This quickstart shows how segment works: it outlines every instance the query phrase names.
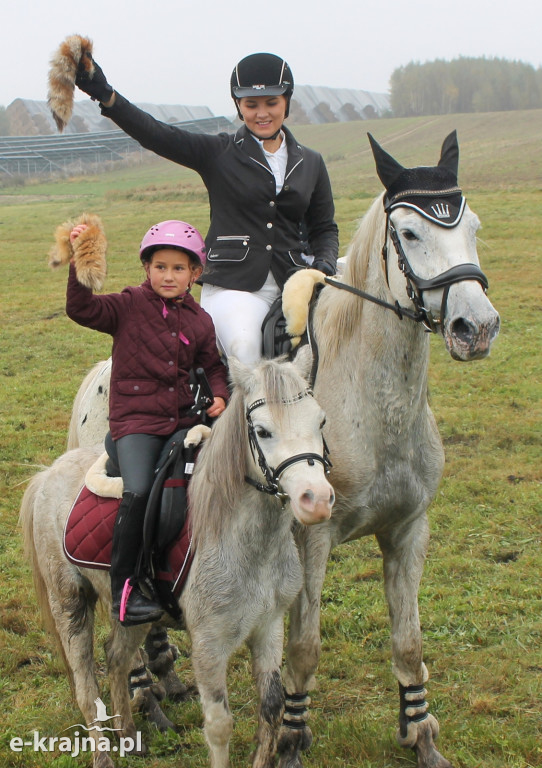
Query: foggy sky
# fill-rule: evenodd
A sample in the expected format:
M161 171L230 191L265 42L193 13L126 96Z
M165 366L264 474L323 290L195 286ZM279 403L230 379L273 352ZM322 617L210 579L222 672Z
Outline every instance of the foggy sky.
M270 51L286 58L293 71L296 84L350 88L387 93L392 70L409 63L468 56L519 60L537 67L542 65L542 5L536 0L454 0L448 3L438 0L388 0L368 3L351 0L292 0L282 3L258 3L253 0L95 0L91 3L52 0L38 4L33 0L17 0L4 6L0 28L0 105L7 106L16 98L47 99L47 73L51 55L66 36L76 33L90 37L94 43L94 56L115 89L133 101L207 106L216 114L233 114L229 91L229 77L237 60L256 51ZM87 98L78 92L75 98Z

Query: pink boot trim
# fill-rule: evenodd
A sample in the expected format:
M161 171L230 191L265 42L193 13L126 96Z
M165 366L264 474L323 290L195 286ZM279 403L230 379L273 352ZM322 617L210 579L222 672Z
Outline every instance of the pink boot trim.
M127 579L124 585L120 604L119 615L119 619L122 623L125 619L127 603L133 587L130 582L130 579Z

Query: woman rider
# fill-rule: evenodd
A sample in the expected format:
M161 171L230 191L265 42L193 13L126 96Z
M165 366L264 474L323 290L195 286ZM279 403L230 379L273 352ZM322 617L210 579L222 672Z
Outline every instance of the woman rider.
M132 104L109 85L100 67L94 62L95 70L91 80L81 68L76 80L78 87L100 103L102 112L145 148L199 173L208 191L210 206L210 226L206 237L207 263L202 278L201 304L213 318L218 342L226 356L232 355L249 365L261 358L261 324L272 303L280 294L287 278L293 271L311 266L331 276L335 272L338 249L338 232L334 217L334 206L328 173L321 154L299 144L283 122L288 115L294 85L291 71L284 59L269 53L256 53L243 58L233 70L230 86L238 114L244 123L235 134L212 135L192 133L155 119Z

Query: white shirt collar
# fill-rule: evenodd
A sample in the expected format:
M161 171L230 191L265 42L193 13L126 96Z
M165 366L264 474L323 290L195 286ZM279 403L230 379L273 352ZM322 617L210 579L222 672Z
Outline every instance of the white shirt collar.
M283 186L286 173L286 169L288 157L286 138L282 130L280 134L282 140L279 148L274 152L270 152L265 149L263 145L264 141L251 134L255 140L261 145L263 153L272 172L275 178L276 184L276 195L280 192Z

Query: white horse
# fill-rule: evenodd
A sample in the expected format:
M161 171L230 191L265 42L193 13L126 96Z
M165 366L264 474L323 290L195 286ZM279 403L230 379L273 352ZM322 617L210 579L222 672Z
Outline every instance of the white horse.
M235 387L229 406L216 423L198 459L190 487L194 560L179 601L185 625L192 638L192 661L204 713L204 728L213 768L227 768L232 723L226 688L226 666L231 653L246 640L252 652L254 676L260 699L257 745L253 765L262 768L271 765L285 700L279 671L282 662L283 616L302 586L302 569L292 533L293 518L303 525L321 523L330 517L335 494L325 476L328 463L322 433L324 415L300 373L304 365L267 361L251 371L231 360L230 371ZM103 571L76 567L63 552L63 529L68 513L89 469L98 455L96 450L79 448L65 453L51 467L34 476L22 500L21 519L40 605L60 644L78 704L88 726L96 719L96 703L99 693L93 664L93 634L94 604L99 597L110 607L111 597L108 574ZM113 710L123 739L137 739L130 708L127 676L139 646L150 625L126 628L114 620L106 648ZM106 751L95 753L94 767L108 768L114 764Z
M429 676L423 660L418 604L418 592L429 539L427 511L442 476L444 454L438 430L428 403L429 330L441 335L452 358L463 361L486 357L499 328L499 317L486 295L487 281L480 268L475 243L479 220L466 203L457 185L458 147L455 132L444 141L438 166L405 169L372 139L378 173L386 189L365 215L348 249L342 280L327 280L312 313L311 341L317 364L315 394L327 413L326 437L335 460L331 477L337 496L333 517L321 527L299 530L297 538L305 573L305 584L291 610L285 671L288 711L295 713L295 730L287 720L279 739L280 768L300 768L300 750L307 749L312 737L302 718L320 655L320 597L329 553L339 543L374 534L383 554L385 591L391 620L392 668L400 688L399 743L416 750L419 768L449 768L450 764L434 747L439 724L427 710L425 684ZM293 336L304 331L304 315L299 312L300 296L311 296L314 283L323 279L321 274L309 269L295 274L285 286L283 305ZM90 423L102 440L108 425L100 416L109 373L99 363L92 374L103 373L72 418L72 430Z
M387 192L376 199L359 226L347 253L345 270L340 284L330 280L319 296L313 315L313 339L319 358L314 391L328 414L326 438L335 457L332 479L337 497L333 518L319 530L300 531L298 542L305 567L305 585L291 610L285 677L287 692L300 698L312 684L320 653L319 611L327 558L334 546L366 535L374 535L382 551L385 589L391 622L392 668L400 689L400 743L416 750L419 768L447 768L451 765L434 747L439 723L427 710L424 685L429 677L423 659L417 596L429 539L427 509L437 490L444 464L444 454L436 423L428 403L429 338L426 327L441 334L453 359L468 360L486 357L499 326L498 315L488 300L476 250L477 216L471 211L457 187L457 140L454 132L444 141L438 167L404 169L372 140L379 175ZM281 768L300 766L299 750L310 744L310 732L283 730L279 747ZM286 287L283 303L289 306L305 276L299 272Z

